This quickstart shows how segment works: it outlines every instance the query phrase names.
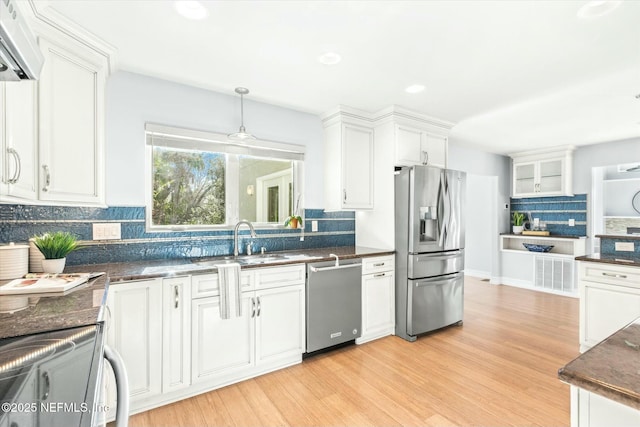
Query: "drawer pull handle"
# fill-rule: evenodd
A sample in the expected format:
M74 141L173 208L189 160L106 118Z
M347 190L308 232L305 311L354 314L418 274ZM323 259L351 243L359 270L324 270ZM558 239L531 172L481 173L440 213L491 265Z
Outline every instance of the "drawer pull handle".
M174 308L176 308L176 310L179 306L179 289L177 285L175 286L174 287Z
M385 263L383 262L379 262L381 263L374 263L373 266L376 267L380 267L385 265Z
M628 277L625 275L621 274L617 274L602 272L602 275L610 277L626 279Z
M377 274L374 274L374 277L383 277L387 274L385 273L381 273Z

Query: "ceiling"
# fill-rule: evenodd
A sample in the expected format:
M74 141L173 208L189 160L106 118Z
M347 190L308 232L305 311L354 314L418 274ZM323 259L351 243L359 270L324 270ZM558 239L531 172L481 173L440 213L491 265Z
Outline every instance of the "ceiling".
M38 6L52 8L117 48L119 69L166 79L233 95L235 86L246 86L252 91L246 98L321 115L339 104L373 112L394 104L456 124L450 137L465 145L492 152L505 153L557 145L578 145L640 137L640 66L640 1L625 1L610 14L594 19L577 18L577 11L585 1L202 1L209 14L205 20L191 21L177 14L172 0L139 1L97 0L88 1L34 0ZM317 57L328 50L341 54L342 62L331 66L318 63ZM417 94L404 93L405 86L423 84L427 89Z

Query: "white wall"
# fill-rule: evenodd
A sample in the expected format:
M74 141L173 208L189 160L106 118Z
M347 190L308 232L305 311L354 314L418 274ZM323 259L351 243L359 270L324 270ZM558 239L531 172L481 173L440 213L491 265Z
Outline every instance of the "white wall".
M465 210L466 233L465 238L465 273L476 277L487 278L493 277L492 272L494 259L498 254L498 241L496 237L498 233L497 200L498 176L487 176L471 174L467 174L467 182Z
M144 191L144 150L145 146L144 125L148 122L221 133L237 132L240 122L240 98L230 90L230 94L222 94L137 74L121 71L112 75L107 82L106 109L106 199L109 206L143 206L145 202ZM247 130L260 138L306 146L304 208L323 208L323 157L322 152L323 130L319 116L271 105L252 101L250 95L244 101L245 125Z
M487 199L484 203L493 204L493 206L482 206L480 215L488 219L489 212L497 216L493 231L487 236L486 231L470 226L466 228L466 267L470 270L486 271L489 261L492 281L493 284L501 274L501 259L499 249L499 233L509 232L510 226L509 208L511 165L509 157L485 152L463 146L452 137L449 141L448 162L448 168L467 172L467 215L474 215L474 209L469 203L482 203L469 191L480 191L484 193L484 198L488 198L490 193L489 185L493 186L495 193L493 201ZM492 177L493 183L489 184L483 177ZM493 240L487 241L488 236Z
M576 194L590 193L591 187L591 173L593 167L630 163L640 161L640 137L636 139L604 143L578 147L574 152L573 179L573 192Z

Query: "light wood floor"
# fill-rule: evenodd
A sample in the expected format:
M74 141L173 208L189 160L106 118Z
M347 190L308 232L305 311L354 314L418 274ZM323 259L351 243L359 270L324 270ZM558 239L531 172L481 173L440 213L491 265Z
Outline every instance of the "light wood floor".
M413 344L393 336L358 346L352 346L306 359L302 364L130 417L132 427L162 426L382 426L405 425L434 426L569 426L569 387L557 380L557 370L578 355L578 299L569 298L505 286L495 286L468 276L465 283L465 309L464 324L421 337Z

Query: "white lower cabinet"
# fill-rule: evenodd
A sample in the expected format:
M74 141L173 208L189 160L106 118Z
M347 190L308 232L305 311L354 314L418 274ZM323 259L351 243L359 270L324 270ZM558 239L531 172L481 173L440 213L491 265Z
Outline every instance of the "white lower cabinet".
M163 280L162 327L162 392L164 393L189 387L191 380L191 363L190 352L191 342L190 338L191 328L191 278L187 276Z
M214 386L220 386L301 361L301 356L305 349L304 272L304 264L284 267L264 268L255 271L256 278L255 283L259 290L242 292L242 315L225 319L220 318L219 296L192 300L192 380L194 384L198 382L208 382Z
M603 340L640 316L640 272L638 268L606 264L602 263L579 262L580 315L579 330L581 351L585 351Z
M609 399L594 393L572 386L571 389L571 427L596 427L625 426L640 426L640 411L631 407Z
M288 286L264 290L256 292L257 305L256 316L256 365L259 367L299 358L305 350L305 288L303 279L302 283ZM302 275L304 279L304 270Z
M116 283L109 288L108 307L111 317L108 321L107 342L122 356L128 374L130 391L130 412L135 413L175 401L300 362L305 349L305 264L295 264L286 266L243 269L240 277L242 308L240 316L222 319L220 315L220 300L217 274L210 274ZM107 405L112 409L107 418L113 421L115 413L115 386L110 371L107 375Z
M362 297L362 336L355 341L359 344L393 334L395 329L395 289L394 256L363 258Z
M192 383L205 381L220 382L229 381L254 364L254 344L255 328L251 310L252 302L252 292L242 294L242 315L238 317L232 317L228 319L222 319L220 315L220 297L210 297L192 300Z
M133 412L148 399L162 394L162 388L162 279L152 279L113 285L109 287L108 306L112 317L108 327L107 343L119 353L123 360L127 371L130 393L130 407ZM109 384L108 405L111 409L115 407L115 386ZM107 377L112 379L112 374Z

